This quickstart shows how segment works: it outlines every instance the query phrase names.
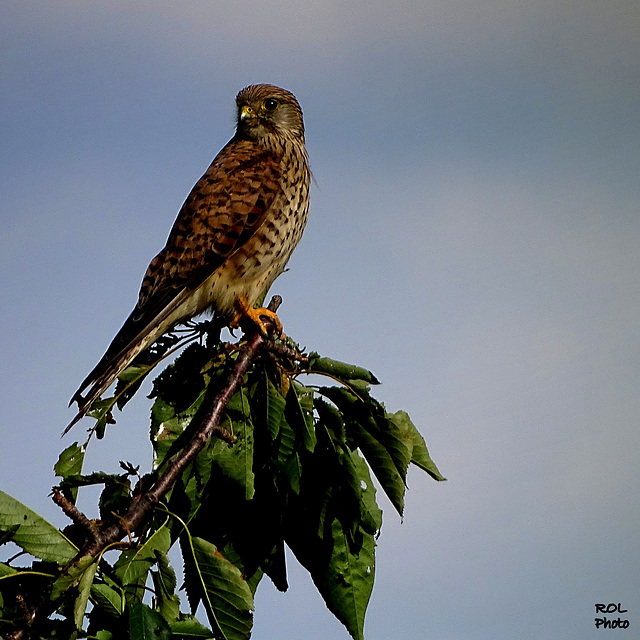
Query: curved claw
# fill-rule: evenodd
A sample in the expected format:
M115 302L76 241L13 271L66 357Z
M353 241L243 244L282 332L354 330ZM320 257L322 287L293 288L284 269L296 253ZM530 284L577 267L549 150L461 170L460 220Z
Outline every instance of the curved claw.
M278 335L282 335L283 326L276 313L266 308L251 308L245 298L241 298L236 302L239 312L230 323L229 327L232 330L238 327L243 317L248 317L259 329L263 336L267 337L267 330L262 318L267 318L272 322Z
M267 330L261 318L268 318L274 325L276 334L282 334L283 326L276 313L265 308L252 309L247 310L245 315L253 321L264 336L267 337Z

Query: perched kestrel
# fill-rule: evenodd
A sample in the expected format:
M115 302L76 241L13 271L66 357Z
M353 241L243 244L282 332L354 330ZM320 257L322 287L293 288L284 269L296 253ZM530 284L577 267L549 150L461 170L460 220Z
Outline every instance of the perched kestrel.
M83 382L70 403L78 402L79 412L67 429L84 416L98 398L137 355L178 324L208 310L230 322L239 314L250 316L261 328L260 316L272 313L251 308L282 271L301 237L307 220L309 201L310 173L305 145L302 109L293 94L274 85L263 84L248 86L237 94L237 127L235 135L220 152L186 199L171 230L165 248L151 261L143 280L137 304L98 364Z

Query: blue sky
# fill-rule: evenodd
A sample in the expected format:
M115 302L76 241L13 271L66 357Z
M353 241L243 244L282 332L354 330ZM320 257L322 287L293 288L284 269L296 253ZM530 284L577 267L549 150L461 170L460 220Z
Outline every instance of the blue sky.
M397 638L452 640L554 638L565 640L596 638L594 603L622 602L632 626L640 624L639 548L640 354L640 7L630 0L353 2L274 0L270 3L111 1L42 3L5 0L0 9L0 107L2 115L0 231L1 348L5 374L0 385L0 487L63 527L64 519L47 497L58 452L82 434L83 425L63 443L58 434L73 415L67 400L93 366L133 306L146 265L162 246L185 195L233 132L234 94L250 82L274 82L296 93L305 113L308 148L316 181L308 227L286 273L273 287L284 299L280 315L287 333L312 350L370 367L383 382L378 394L390 410L406 409L419 427L448 482L439 484L412 470L403 523L382 498L385 520L379 543L376 582L365 629L366 640ZM292 558L289 593L280 595L265 581L258 594L254 637L322 639L347 637ZM114 470L122 457L147 468L151 454L147 439L148 402L140 397L103 441L89 448L88 468ZM82 508L91 509L96 497L88 493Z

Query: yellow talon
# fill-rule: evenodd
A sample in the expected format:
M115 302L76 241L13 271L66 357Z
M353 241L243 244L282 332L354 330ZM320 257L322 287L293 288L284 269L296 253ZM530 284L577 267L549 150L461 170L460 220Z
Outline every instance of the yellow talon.
M243 317L248 317L258 328L265 337L267 336L267 330L261 318L268 318L274 325L276 333L282 335L283 326L276 313L265 308L253 308L249 306L246 298L242 297L237 300L236 305L240 312L234 317L229 326L232 329L238 328Z

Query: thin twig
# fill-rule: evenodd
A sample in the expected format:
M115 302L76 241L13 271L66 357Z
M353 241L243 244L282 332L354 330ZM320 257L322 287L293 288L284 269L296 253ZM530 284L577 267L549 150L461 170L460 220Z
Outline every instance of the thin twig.
M309 360L308 356L289 346L284 344L271 341L269 341L267 348L269 352L301 363L302 364L308 364Z
M99 528L95 522L79 511L75 504L71 502L56 488L54 488L52 499L75 524L81 527L85 530L92 540L97 540L100 536Z

